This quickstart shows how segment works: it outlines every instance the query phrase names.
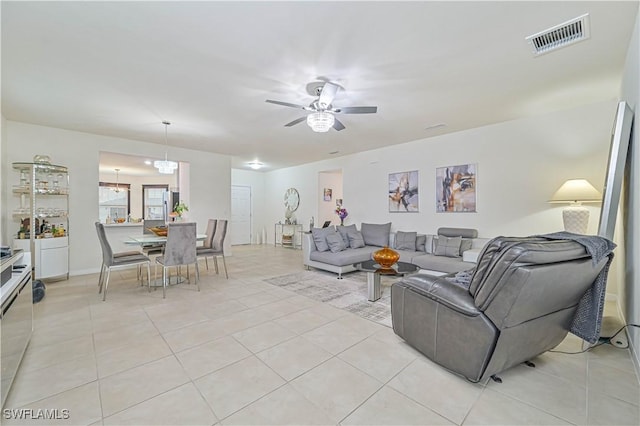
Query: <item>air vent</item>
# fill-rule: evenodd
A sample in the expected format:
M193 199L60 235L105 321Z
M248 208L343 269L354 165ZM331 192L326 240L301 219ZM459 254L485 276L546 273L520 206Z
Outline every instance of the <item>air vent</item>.
M539 55L588 39L590 37L589 14L585 14L576 18L533 35L526 37L532 48L534 54Z

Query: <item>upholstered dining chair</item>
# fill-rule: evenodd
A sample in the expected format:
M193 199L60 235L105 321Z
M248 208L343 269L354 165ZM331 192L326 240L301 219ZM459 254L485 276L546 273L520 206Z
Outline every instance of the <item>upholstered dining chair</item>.
M197 238L195 222L178 222L168 224L168 230L167 239L163 254L155 259L156 263L155 268L155 277L157 280L157 267L159 263L163 268L163 274L162 278L163 286L163 298L166 298L166 288L168 284L168 273L167 269L172 266L180 266L185 265L188 273L189 264L195 264L197 290L200 291L199 282L199 272L196 253L196 242Z
M98 237L101 246L103 257L98 285L98 293L103 292L103 301L105 301L110 275L111 269L117 267L125 267L135 265L147 265L147 281L150 286L150 259L140 252L136 251L119 252L114 253L109 243L102 223L96 222L95 224ZM138 278L141 279L141 271L138 269ZM105 276L106 269L106 278Z
M210 248L201 248L198 256L213 256L216 274L219 273L217 258L221 256L223 261L223 265L225 270L225 275L228 280L228 274L224 252L224 242L226 235L228 223L227 219L218 219L217 222L212 242Z
M165 220L147 220L149 219L143 221L142 234L155 234L149 229L157 227L164 226L166 225ZM150 255L154 255L161 254L164 246L164 244L150 244L142 246L142 250L145 254Z
M202 246L198 246L196 252L198 258L203 257L205 258L206 269L208 270L208 256L214 256L210 252L212 249L213 240L215 232L217 225L217 219L209 219L208 222L206 232L206 237L204 241Z

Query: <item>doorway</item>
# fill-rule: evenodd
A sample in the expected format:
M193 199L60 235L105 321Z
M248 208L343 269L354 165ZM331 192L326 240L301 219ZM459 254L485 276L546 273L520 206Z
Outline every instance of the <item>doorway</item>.
M251 222L251 186L231 185L231 230L230 234L231 240L231 245L238 245L251 244L252 229Z

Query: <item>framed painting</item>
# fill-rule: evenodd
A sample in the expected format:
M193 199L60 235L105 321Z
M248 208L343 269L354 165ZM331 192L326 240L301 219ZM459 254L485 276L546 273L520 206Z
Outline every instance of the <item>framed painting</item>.
M332 199L332 189L330 188L324 188L324 201L331 201Z
M477 164L459 165L436 168L436 212L476 212L477 168Z
M409 172L390 173L388 181L388 192L389 212L419 212L419 171L407 171Z

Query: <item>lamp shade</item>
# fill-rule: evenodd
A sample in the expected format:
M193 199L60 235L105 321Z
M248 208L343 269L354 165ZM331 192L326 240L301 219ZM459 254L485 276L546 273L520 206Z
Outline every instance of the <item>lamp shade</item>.
M594 202L602 202L602 194L585 179L569 179L557 190L549 201L551 203L571 203Z

